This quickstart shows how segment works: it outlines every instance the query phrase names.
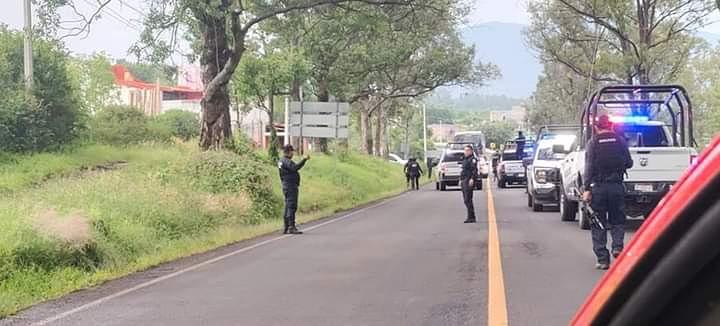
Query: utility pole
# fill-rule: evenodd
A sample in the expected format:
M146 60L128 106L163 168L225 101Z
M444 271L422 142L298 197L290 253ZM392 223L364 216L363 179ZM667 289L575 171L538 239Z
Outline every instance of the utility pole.
M32 21L31 0L24 0L24 16L25 20L24 43L24 74L26 87L27 91L32 89L33 81L33 61L32 38Z
M424 154L424 158L426 162L428 157L427 148L427 122L426 109L426 105L423 101L422 105L423 111L423 138Z

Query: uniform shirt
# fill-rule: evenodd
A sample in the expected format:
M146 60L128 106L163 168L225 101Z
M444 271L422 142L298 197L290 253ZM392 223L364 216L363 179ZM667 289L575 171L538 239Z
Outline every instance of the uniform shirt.
M621 182L625 171L633 166L633 162L630 155L626 141L624 139L613 132L605 132L594 135L588 142L586 149L584 184L589 185L596 182L608 182L607 178L613 178L611 181Z
M300 175L298 171L305 165L307 159L303 159L297 164L287 157L283 157L278 163L279 172L282 183L284 187L291 186L296 187L300 185Z
M516 147L516 154L517 160L522 160L524 156L524 149L526 141L526 138L523 136L519 136L519 137L515 139Z
M467 156L463 158L462 165L461 179L467 179L471 178L476 180L478 175L477 164L477 160L473 155Z
M405 173L411 176L418 176L422 174L422 170L419 163L416 161L410 161L406 164Z

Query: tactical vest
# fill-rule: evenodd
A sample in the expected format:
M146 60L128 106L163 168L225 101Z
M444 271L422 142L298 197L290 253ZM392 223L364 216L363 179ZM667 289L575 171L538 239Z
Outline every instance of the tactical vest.
M625 156L623 144L616 134L612 133L597 134L594 138L594 161L592 163L596 173L598 181L622 181L625 170Z

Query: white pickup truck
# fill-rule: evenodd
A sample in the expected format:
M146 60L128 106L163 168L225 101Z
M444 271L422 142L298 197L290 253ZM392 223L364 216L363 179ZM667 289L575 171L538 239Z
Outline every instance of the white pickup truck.
M626 137L634 165L627 173L624 183L626 188L625 213L631 217L647 216L655 207L697 155L695 149L688 147L671 146L672 142L671 134L668 129L663 123L656 121L634 121L614 124L616 132ZM576 144L575 149L566 157L561 166L560 213L563 221L574 221L577 215L580 227L584 229L589 228L589 222L582 212L578 215L580 195L584 189L582 182L585 166L585 150Z

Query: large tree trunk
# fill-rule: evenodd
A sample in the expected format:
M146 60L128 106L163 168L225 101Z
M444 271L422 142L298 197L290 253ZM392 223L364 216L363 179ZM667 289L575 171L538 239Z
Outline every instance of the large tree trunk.
M329 102L330 95L329 94L329 89L327 81L321 79L318 83L318 89L317 96L319 102ZM328 138L314 138L313 141L315 147L315 151L317 152L328 153Z
M268 111L269 115L268 119L270 131L270 141L268 149L269 157L274 160L279 159L279 153L278 148L279 144L277 135L277 131L275 127L274 112L275 114L274 103L274 90L270 90L268 96Z
M364 100L360 101L360 123L361 139L360 143L362 152L368 154L372 154L372 139L370 135L371 125L370 121L369 106L369 102Z
M373 153L376 156L382 156L381 149L381 141L383 134L382 130L383 128L382 113L383 109L381 105L377 110L375 117L376 117L376 123L374 132L373 147L374 148Z
M387 113L385 109L381 107L378 112L379 120L380 137L379 138L379 155L384 158L388 158L389 151L388 148L388 132Z
M232 136L229 107L230 101L227 83L224 83L212 94L201 101L202 113L202 122L200 140L200 147L205 150L222 148L226 140L232 140ZM228 46L225 18L206 16L204 21L199 24L201 31L201 38L203 50L200 59L203 82L206 87L215 78L227 63L231 51Z

